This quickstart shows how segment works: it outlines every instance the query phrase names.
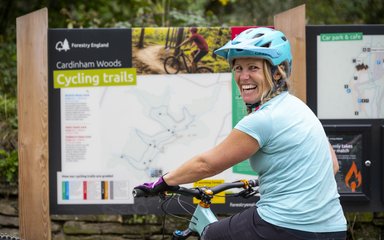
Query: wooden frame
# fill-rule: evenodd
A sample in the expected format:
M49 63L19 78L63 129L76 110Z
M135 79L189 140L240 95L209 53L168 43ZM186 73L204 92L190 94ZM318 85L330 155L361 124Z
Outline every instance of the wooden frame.
M49 191L48 170L48 100L47 67L48 69L47 50L48 12L45 8L38 11L17 18L17 68L18 112L18 122L19 130L18 134L19 178L19 209L20 235L21 239L51 239L51 225L49 211L49 200L48 195Z
M292 73L290 79L292 93L303 101L306 102L307 95L306 90L307 79L306 76L306 34L305 5L301 5L297 7L276 15L274 17L274 28L284 32L290 42L291 46L292 56L293 54Z

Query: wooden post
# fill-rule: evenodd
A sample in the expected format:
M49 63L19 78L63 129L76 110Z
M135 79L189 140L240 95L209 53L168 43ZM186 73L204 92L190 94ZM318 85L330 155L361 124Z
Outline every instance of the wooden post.
M283 31L286 35L291 44L291 49L293 56L293 71L291 77L291 81L293 93L295 95L303 101L306 102L306 81L307 83L306 74L306 52L305 29L306 25L305 14L305 5L301 5L297 7L276 15L274 17L274 27L278 30Z
M36 240L42 240L51 239L51 225L49 211L48 136L48 68L47 44L48 24L48 10L45 8L20 17L16 19L17 31L17 79L18 101L18 145L19 167L19 211L20 233L21 239Z

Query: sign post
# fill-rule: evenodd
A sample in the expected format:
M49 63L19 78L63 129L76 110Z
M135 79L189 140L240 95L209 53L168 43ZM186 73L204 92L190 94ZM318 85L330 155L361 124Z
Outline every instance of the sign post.
M17 18L17 73L18 95L18 126L19 130L18 141L19 171L19 209L20 235L21 239L35 239L46 240L51 239L51 226L49 212L49 200L48 195L49 191L48 170L48 98L47 67L48 69L47 50L48 12L45 8L38 11Z
M301 5L299 6L278 14L274 16L274 27L278 30L283 31L286 35L291 45L291 49L293 57L291 81L292 88L294 95L301 99L302 101L306 102L307 97L306 88L307 83L306 74L306 35L305 29L306 25L305 12L305 5Z

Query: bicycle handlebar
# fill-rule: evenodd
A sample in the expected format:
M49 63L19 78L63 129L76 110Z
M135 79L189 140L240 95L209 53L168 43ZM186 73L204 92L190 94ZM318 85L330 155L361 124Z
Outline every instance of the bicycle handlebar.
M243 188L254 187L258 186L258 181L257 179L254 179L250 180L245 180L228 183L224 183L207 189L210 189L214 195L229 189L234 188ZM201 188L190 188L180 187L176 190L169 190L166 192L173 193L174 193L186 196L198 197L202 195L202 191ZM144 191L140 189L133 189L132 193L134 198L153 196Z
M133 197L136 198L143 197L147 197L148 195L146 192L140 189L133 189L132 192Z

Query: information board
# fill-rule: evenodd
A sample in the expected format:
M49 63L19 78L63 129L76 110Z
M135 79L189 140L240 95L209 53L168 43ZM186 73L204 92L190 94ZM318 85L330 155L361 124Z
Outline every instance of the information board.
M384 210L383 199L384 191L383 176L384 168L382 155L383 141L381 134L381 127L384 123L384 108L382 103L384 98L384 25L332 25L320 26L312 25L306 27L307 69L307 104L319 118L325 128L328 137L337 154L340 170L336 176L339 191L344 210L349 211L380 211Z
M144 182L152 181L199 153L216 145L228 135L232 128L232 78L226 61L215 57L212 51L227 42L231 36L231 28L199 28L198 32L208 41L210 52L200 60L199 65L211 71L206 73L190 72L189 54L195 49L188 46L179 50L174 47L189 36L189 28L133 28L129 29L49 29L49 88L50 150L50 202L52 214L89 213L130 213L141 212L137 208L139 200L134 200L131 193L133 187ZM244 163L227 170L207 181L218 182L253 178L257 175L249 169L249 164ZM186 62L180 61L179 71L174 74L167 74L166 60L184 50ZM153 212L160 211L149 204L139 205L144 207L146 211ZM232 203L233 209L241 205ZM219 203L229 207L229 203Z
M340 194L349 193L362 193L362 184L363 180L361 171L362 161L363 163L362 153L363 149L362 144L362 135L360 134L353 135L347 134L338 134L329 134L328 136L329 140L335 151L339 162L340 169L336 177L338 185L338 190Z
M323 125L331 145L335 151L339 165L339 170L335 176L337 183L339 193L343 199L368 200L370 193L369 189L370 185L370 166L367 166L370 160L369 147L371 145L370 138L371 125L344 125L335 126L329 125Z
M323 26L306 28L310 30L307 36L311 39L308 46L309 52L309 58L315 61L310 60L309 72L317 75L308 75L309 94L316 94L317 98L310 97L316 107L317 114L320 119L384 119L384 106L382 103L384 99L384 34L383 36L384 26L378 25L367 25L365 26ZM310 84L317 84L314 89ZM316 57L311 55L315 51ZM317 91L313 92L315 88Z

